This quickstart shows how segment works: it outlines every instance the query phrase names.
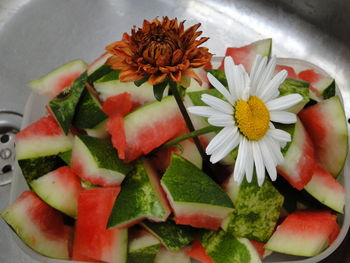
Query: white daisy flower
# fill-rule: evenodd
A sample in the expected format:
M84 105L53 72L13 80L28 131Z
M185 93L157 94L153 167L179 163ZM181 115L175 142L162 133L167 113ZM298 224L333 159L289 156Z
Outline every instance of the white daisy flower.
M228 89L223 86L212 74L208 73L208 78L211 84L226 98L224 100L208 94L203 94L201 98L208 106L195 106L186 108L191 114L207 117L210 125L224 128L211 140L206 149L212 163L216 163L225 157L235 148L239 145L233 176L234 181L240 184L245 176L248 182L252 180L254 165L259 185L263 184L265 177L265 168L272 181L276 179L277 175L276 166L282 163L284 159L280 149L291 140L290 134L274 127L273 122L287 124L296 123L296 115L285 110L300 102L303 97L299 94L292 94L280 97L278 88L287 76L287 71L282 70L273 77L277 60L273 58L268 62L268 58L257 55L255 59L249 76L242 65L235 65L231 57L225 57L225 73L228 84Z

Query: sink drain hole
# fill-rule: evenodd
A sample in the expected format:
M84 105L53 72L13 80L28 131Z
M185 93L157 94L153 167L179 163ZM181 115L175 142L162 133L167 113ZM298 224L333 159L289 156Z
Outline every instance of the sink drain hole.
M10 165L5 165L2 169L2 173L4 174L9 172L12 171L12 166Z
M10 137L10 136L6 134L2 136L1 137L0 139L1 143L7 143L9 141Z

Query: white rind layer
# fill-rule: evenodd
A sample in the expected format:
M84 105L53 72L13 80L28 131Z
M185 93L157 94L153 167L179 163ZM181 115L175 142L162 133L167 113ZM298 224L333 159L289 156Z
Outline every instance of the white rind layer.
M25 139L16 140L16 156L18 160L47 156L51 155L55 155L59 153L68 151L72 149L73 135L64 136L66 135L55 135L53 136L32 136L31 138Z
M142 236L132 239L129 243L129 252L137 251L137 250L152 246L161 244L160 243L160 242L156 237L151 234L147 232L145 232Z
M154 263L191 263L191 258L186 255L187 249L185 248L175 252L173 251L168 250L164 247L161 247L155 259Z

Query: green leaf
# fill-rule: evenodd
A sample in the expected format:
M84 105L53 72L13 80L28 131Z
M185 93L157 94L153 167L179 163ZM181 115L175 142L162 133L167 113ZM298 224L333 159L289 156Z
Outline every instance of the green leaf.
M167 86L168 82L167 80L164 81L158 84L154 85L153 86L153 90L155 98L159 101L161 101L163 97L164 91Z
M109 72L97 80L96 79L95 83L99 83L106 82L114 80L118 80L119 78L120 71L118 70L113 70Z
M138 87L139 87L143 84L148 80L148 77L144 77L146 78L143 78L134 82L134 84Z

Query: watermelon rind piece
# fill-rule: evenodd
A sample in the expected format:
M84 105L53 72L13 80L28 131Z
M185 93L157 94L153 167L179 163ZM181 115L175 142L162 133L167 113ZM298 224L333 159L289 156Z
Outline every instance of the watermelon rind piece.
M160 186L158 176L156 173L146 160L139 160L136 164L136 169L127 176L123 182L121 191L115 202L108 221L108 227L110 228L114 227L121 228L133 225L145 219L146 218L158 222L164 222L169 217L170 211L165 197Z
M281 150L284 154L284 160L281 165L277 166L277 170L279 174L283 176L291 185L301 191L305 186L311 179L315 164L316 164L314 153L314 148L311 140L302 123L298 117L293 132L292 141L287 145L288 149L287 151Z
M228 215L233 209L233 205L231 200L229 197L212 179L193 164L176 153L172 153L170 165L164 174L161 180L161 185L166 193L171 206L175 215L175 222L179 224L180 218L201 217L201 221L206 221L202 218L208 217L207 223L209 223L211 217L215 222L220 221ZM195 227L199 227L196 222L190 222L193 220L189 220L189 224Z
M124 130L126 139L125 156L125 160L128 162L133 160L143 154L148 154L157 147L164 143L178 134L185 129L185 123L179 109L174 96L168 96L159 101L154 101L143 106L125 116L124 121Z
M18 160L18 163L21 169L22 173L28 184L33 180L58 168L64 165L66 165L58 155L50 155L48 156L33 158L31 158Z
M164 246L168 249L173 251L177 251L191 243L193 239L192 234L192 228L188 226L184 225L177 225L174 221L170 220L163 222L158 223L152 222L146 220L141 223L142 226L158 238Z
M118 158L117 152L110 141L106 139L97 138L85 135L77 135L74 140L71 163L72 168L82 179L98 185L111 186L119 185L127 174L133 169L133 165L125 163Z
M326 211L317 211L301 210L288 215L287 217L278 227L265 246L268 249L272 251L293 255L311 257L315 256L321 252L329 245L328 242L329 238L333 232L336 225L336 215L333 215Z
M106 65L105 64L105 63L109 57L113 56L107 52L105 52L101 55L91 63L88 65L87 70L88 75L90 79L88 81L89 83L93 83L94 81L98 79L105 74L106 74L105 71L107 69L112 70L110 66ZM91 80L92 82L89 81Z
M141 105L151 102L155 100L153 90L153 86L146 82L139 86L139 87L134 84L134 82L121 82L117 79L113 80L102 81L102 80L94 82L94 86L97 91L100 95L101 99L104 101L110 97L126 92L130 93L132 97L132 101L137 103Z
M207 255L216 263L225 263L229 262L236 263L260 263L261 261L258 254L256 250L247 238L237 238L231 233L220 230L218 231L207 231L203 233L200 239L201 244L205 249Z
M271 53L272 45L272 39L270 38L268 39L264 39L253 42L245 46L239 47L230 47L226 49L225 57L226 56L230 56L234 59L233 60L236 65L242 64L247 72L249 73L253 64L256 55L259 55L269 57ZM224 69L224 61L223 59L220 67L218 68L223 69Z
M12 228L22 240L27 245L39 253L48 257L60 259L69 259L68 242L69 234L65 229L62 216L60 213L45 203L31 191L24 191L16 201L0 213L2 217Z
M73 126L80 129L90 129L95 127L109 117L103 112L101 104L91 91L87 89L84 89L83 93L76 108L74 117L73 122Z
M338 95L331 98L320 102L307 108L300 112L299 116L312 141L314 145L316 159L322 168L331 173L334 177L338 176L344 167L348 151L348 125L342 103Z
M314 172L310 181L304 188L306 191L323 204L338 212L342 214L344 213L345 197L345 190L343 186L329 173L325 170L318 166L314 169Z
M78 198L79 194L83 189L81 185L80 178L74 174L70 167L65 166L59 168L32 181L31 181L30 185L34 192L43 200L52 207L56 209L73 218L76 218L77 212L77 206Z
M51 112L61 127L65 134L67 134L73 121L75 111L81 96L85 88L85 84L87 80L87 73L86 71L78 77L70 86L66 88L59 94L53 99L49 102L48 106Z
M61 87L64 83L66 81L70 82L75 80L74 79L80 76L87 68L87 63L80 59L78 59L69 62L57 68L38 79L28 83L28 86L31 87L34 92L40 95L46 96L50 98L54 97L62 91L61 89L66 87ZM70 78L66 80L67 76ZM63 83L62 82L63 79Z
M113 70L111 71L94 82L94 84L99 83L107 82L117 80L119 80L119 77L120 71L116 70Z
M153 263L161 245L159 240L151 234L146 231L144 231L140 236L134 237L130 237L128 249L127 263Z
M280 86L279 88L280 96L285 96L291 94L300 94L302 97L302 101L301 101L297 104L285 110L296 114L303 109L306 104L310 101L309 94L309 83L303 81L292 79L286 79Z
M253 180L250 184L245 179L239 186L234 180L232 176L231 176L226 188L234 203L234 211L224 220L223 228L237 237L242 237L261 242L266 242L274 231L284 200L283 196L277 191L269 180L265 180L263 185L260 188L254 175Z
M155 259L154 263L170 263L168 262L175 263L191 263L191 261L190 257L187 256L187 250L188 249L184 248L178 251L172 251L168 250L164 247L161 247Z

